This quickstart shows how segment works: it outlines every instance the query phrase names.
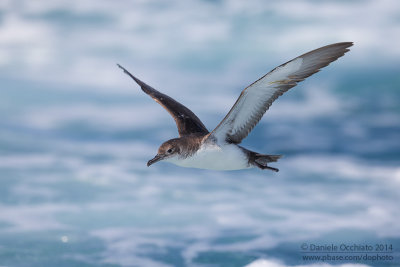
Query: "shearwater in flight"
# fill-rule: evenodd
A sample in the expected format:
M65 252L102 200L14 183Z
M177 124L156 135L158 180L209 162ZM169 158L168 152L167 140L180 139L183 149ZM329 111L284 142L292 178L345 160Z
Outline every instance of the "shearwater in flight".
M268 163L277 161L282 155L268 155L251 151L239 145L250 132L277 98L297 84L345 54L353 44L352 42L343 42L325 46L304 54L277 67L244 89L231 109L225 117L213 131L209 132L197 116L189 109L172 98L160 92L138 79L124 68L118 64L117 65L138 84L145 93L149 95L169 112L175 120L180 137L166 141L159 147L157 155L147 162L147 167L159 161L164 161L173 163L179 166L197 168L217 170L237 170L251 168L269 169L278 172L277 168L268 166Z

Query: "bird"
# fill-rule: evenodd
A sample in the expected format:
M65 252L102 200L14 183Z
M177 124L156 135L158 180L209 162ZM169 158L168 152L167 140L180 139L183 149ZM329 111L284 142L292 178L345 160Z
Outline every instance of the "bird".
M140 86L143 92L147 94L163 107L174 119L178 129L179 137L168 140L161 144L155 157L146 162L148 167L159 161L169 162L182 167L216 170L236 170L256 168L278 172L278 168L270 167L268 163L277 162L283 155L275 155L263 154L249 150L239 145L244 138L249 134L277 98L297 84L345 54L353 44L353 42L340 42L321 47L299 56L275 68L245 88L227 114L214 130L209 132L200 119L189 109L171 97L158 91L137 78L119 64L117 65Z

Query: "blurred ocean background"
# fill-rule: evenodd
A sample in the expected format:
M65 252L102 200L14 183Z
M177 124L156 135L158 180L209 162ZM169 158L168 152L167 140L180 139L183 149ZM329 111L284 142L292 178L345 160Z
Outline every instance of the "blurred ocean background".
M118 1L96 0L77 1L59 0L53 1L1 0L0 5L0 266L249 266L253 267L316 266L316 261L305 261L302 244L359 244L363 245L392 244L392 260L342 261L326 261L324 266L362 266L400 266L400 2L396 0L364 1L242 1L238 0L202 1ZM115 66L119 63L145 82L180 101L200 117L209 130L213 129L231 108L242 89L275 67L299 55L324 45L349 40L355 43L350 52L278 99L242 145L263 153L285 155L274 167L281 169L279 173L257 170L222 172L180 168L166 163L158 163L148 168L146 164L163 141L177 136L175 123L166 112Z

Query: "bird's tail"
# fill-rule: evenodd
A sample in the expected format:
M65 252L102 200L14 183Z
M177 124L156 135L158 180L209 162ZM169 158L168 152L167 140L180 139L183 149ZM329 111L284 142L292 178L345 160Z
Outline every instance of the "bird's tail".
M253 152L250 158L251 160L251 162L250 163L256 166L261 169L269 169L278 173L279 169L268 166L267 163L273 162L277 162L282 156L283 155L271 155L261 154L254 152Z

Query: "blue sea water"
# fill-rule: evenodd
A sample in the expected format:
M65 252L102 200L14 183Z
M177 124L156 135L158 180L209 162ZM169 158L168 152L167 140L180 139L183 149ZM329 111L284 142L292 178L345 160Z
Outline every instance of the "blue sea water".
M253 267L312 266L400 266L400 141L400 4L396 0L376 1L317 1L307 0L269 3L262 1L82 1L35 1L22 0L0 2L0 266L246 266ZM168 114L114 65L118 62L146 82L182 102L198 115L211 131L225 115L243 88L276 66L312 49L338 41L355 41L350 52L278 99L242 145L263 153L285 155L274 167L281 169L279 173L257 170L222 172L180 168L163 162L147 168L146 161L153 157L162 142L177 135L175 124Z

